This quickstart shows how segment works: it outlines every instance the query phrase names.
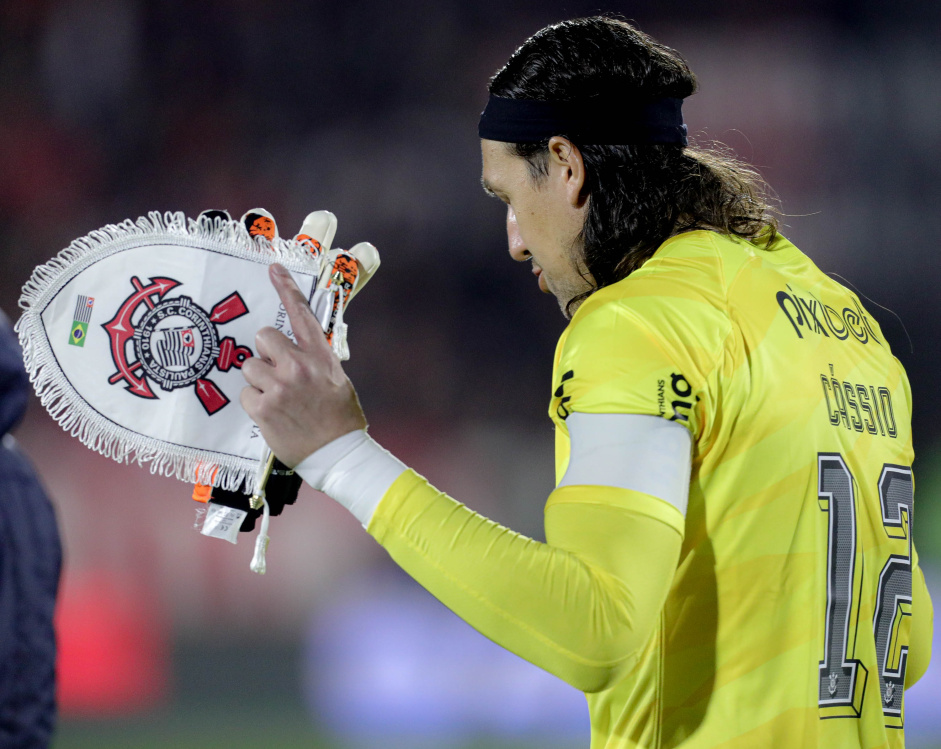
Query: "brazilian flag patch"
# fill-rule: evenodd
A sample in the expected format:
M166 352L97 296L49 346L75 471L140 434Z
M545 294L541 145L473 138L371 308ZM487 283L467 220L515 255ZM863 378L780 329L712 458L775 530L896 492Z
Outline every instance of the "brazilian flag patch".
M85 342L85 338L87 334L88 324L86 323L76 321L73 324L69 340L69 344L73 345L83 347Z
M82 295L78 295L74 317L69 338L69 344L80 347L84 347L94 303L94 298L89 297Z

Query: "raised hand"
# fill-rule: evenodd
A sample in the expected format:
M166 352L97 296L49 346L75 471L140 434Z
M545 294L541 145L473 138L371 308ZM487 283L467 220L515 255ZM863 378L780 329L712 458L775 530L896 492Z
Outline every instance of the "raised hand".
M328 211L322 210L308 214L296 238L319 264L318 269L326 262L325 253L329 252L336 229L336 217ZM200 502L210 502L242 510L247 513L240 527L241 531L248 532L255 528L256 521L262 514L261 509L255 509L250 500L251 495L241 490L230 490L197 484L194 488L193 497ZM280 515L286 505L295 503L302 479L277 459L266 487L266 496L271 517ZM239 221L251 237L262 237L271 244L278 238L278 229L273 214L262 208L253 208L245 213ZM226 210L206 210L199 215L198 221L231 221L231 217Z
M245 411L260 428L267 443L278 458L289 467L293 467L322 446L343 435L366 426L366 421L354 389L324 336L323 327L311 310L306 299L286 269L274 263L269 270L269 276L288 314L297 344L272 327L262 328L255 337L258 356L246 361L241 370L249 385L241 391L240 400Z

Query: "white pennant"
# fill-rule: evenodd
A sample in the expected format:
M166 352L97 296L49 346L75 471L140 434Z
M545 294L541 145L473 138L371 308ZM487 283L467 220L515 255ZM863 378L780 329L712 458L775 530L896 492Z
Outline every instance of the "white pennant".
M254 336L260 328L271 325L292 336L286 314L268 279L267 266L277 261L291 271L302 292L312 297L320 266L296 240L277 239L271 243L250 237L239 221L186 219L182 213L151 213L146 217L107 226L75 241L52 260L34 270L19 302L24 312L16 326L30 378L43 405L63 428L93 450L121 462L150 463L150 472L233 490L250 484L256 473L261 435L239 404L239 392L246 385L239 367L254 351Z

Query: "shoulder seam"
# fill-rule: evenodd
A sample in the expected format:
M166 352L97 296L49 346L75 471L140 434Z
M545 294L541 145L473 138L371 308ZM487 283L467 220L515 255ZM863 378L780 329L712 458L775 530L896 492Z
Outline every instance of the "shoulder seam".
M712 374L718 370L723 353L735 327L732 321L729 298L729 290L732 284L725 281L725 263L717 244L716 232L707 232L708 239L719 266L719 280L723 292L724 304L724 312L730 326L714 354L712 364L708 371L704 373L703 386ZM736 279L742 271L744 267L736 273Z
M736 327L731 313L730 290L744 271L753 261L759 260L754 256L749 257L742 265L731 280L726 283L724 269L724 260L716 242L715 236L711 235L710 240L720 266L721 275L720 280L723 290L725 306L725 313L729 323L729 328L718 351L716 353L716 358L710 373L717 370L722 356L722 352L726 349L729 339Z

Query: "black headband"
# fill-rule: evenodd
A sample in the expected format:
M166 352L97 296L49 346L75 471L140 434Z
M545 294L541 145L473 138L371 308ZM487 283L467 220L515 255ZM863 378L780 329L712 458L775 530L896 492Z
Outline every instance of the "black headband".
M592 98L580 101L556 102L504 98L491 95L479 123L479 136L483 139L513 143L539 142L557 135L568 135L582 144L627 145L654 144L675 144L688 145L687 128L683 123L680 98L663 98L641 103Z

